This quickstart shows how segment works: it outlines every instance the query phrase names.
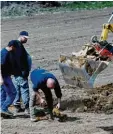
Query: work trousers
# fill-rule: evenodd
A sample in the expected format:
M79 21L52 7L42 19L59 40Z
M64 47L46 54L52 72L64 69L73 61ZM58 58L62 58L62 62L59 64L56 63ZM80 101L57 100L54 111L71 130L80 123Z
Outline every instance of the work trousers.
M29 107L29 90L28 79L24 79L23 77L19 76L18 77L14 77L13 80L13 82L17 92L14 102L13 102L15 106L19 106L21 101L22 98L22 101L25 107L25 109L28 109Z
M50 89L42 89L43 93L44 92L47 104L48 108L50 114L52 114L53 106L53 101L52 94ZM29 105L30 109L30 116L31 118L35 118L34 107L35 109L36 101L36 93L32 90L30 93L30 101Z
M16 96L16 92L17 93L11 78L10 76L5 76L4 78L3 76L4 83L0 88L0 95L1 99L0 97L1 103L1 111L3 111L7 112L8 111L8 107L12 104Z

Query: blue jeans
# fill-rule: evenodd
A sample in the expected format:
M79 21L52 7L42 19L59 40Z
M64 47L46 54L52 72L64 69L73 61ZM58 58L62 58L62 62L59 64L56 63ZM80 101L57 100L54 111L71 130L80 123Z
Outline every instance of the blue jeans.
M10 76L5 76L7 77L3 77L4 83L1 87L0 90L1 91L0 94L1 106L1 110L4 111L8 111L8 107L12 104L16 96L16 90L14 86Z
M15 106L20 106L20 103L21 99L20 101L21 97L25 107L25 109L29 108L29 90L28 79L26 79L20 76L15 77L13 78L13 82L17 92L16 97L13 103L14 103Z

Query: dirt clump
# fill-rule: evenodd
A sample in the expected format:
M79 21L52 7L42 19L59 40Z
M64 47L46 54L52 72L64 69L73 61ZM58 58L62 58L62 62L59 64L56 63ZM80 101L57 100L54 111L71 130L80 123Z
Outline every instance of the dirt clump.
M88 96L87 98L83 98L82 100L82 104L78 109L77 107L76 111L83 112L90 112L105 113L109 114L113 113L113 83L103 86L93 89L86 91Z

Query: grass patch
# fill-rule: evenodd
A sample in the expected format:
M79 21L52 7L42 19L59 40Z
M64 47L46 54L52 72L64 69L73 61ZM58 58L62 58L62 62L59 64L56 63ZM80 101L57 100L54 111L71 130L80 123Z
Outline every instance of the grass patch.
M83 2L78 2L68 3L64 5L65 8L73 10L80 9L97 9L109 7L113 7L113 1L105 1L99 2L101 1L95 2L93 2L89 1L91 2L86 1L88 2L84 1L85 2L81 1Z
M45 7L47 8L42 7L34 2L34 5L33 2L28 6L28 5L24 3L25 4L19 4L13 3L8 6L4 6L1 10L1 16L2 18L6 17L10 17L25 16L32 16L36 14L48 12L52 13L55 12L68 11L83 10L98 9L102 8L113 7L113 1L100 1L102 2L98 1L93 2L85 1L79 1L73 2L69 1L71 2L61 2L61 6L59 7Z

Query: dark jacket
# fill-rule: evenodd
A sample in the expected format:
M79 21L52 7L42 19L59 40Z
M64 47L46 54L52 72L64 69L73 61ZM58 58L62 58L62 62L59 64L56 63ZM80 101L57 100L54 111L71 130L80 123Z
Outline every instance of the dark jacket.
M16 40L17 46L16 50L14 52L10 52L10 60L12 64L13 71L13 75L16 76L21 76L25 78L27 78L29 75L29 70L28 59L27 58L28 54L24 47L21 43L20 41Z

